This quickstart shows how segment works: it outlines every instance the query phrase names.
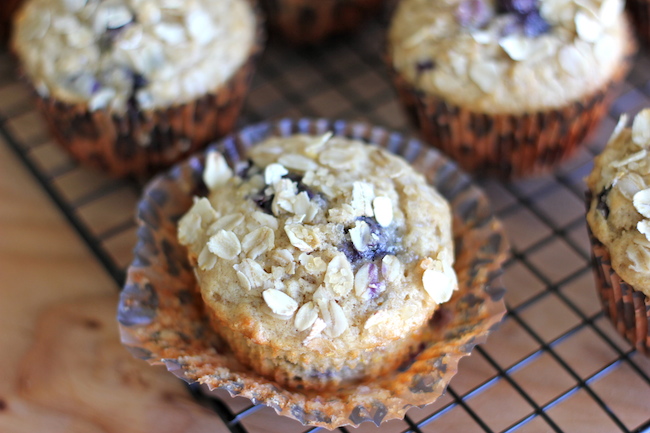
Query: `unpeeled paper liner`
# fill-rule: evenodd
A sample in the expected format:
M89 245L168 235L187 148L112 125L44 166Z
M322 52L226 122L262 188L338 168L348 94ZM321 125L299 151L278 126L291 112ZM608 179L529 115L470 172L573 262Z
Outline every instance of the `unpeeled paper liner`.
M287 389L241 366L209 326L185 250L176 240L176 222L192 205L192 195L206 195L207 190L202 181L205 153L193 157L150 181L138 206L138 241L120 300L118 312L122 341L132 354L153 364L165 364L169 370L186 381L207 384L210 389L220 388L274 408L280 414L294 418L305 424L334 428L342 425L401 418L410 407L427 405L440 397L457 369L459 359L468 355L476 344L484 342L488 334L499 322L505 312L500 274L508 246L502 226L492 215L486 198L467 176L437 151L414 139L377 127L355 122L301 119L262 123L248 127L210 147L223 153L231 165L243 158L247 148L270 136L285 136L297 133L322 134L326 132L375 143L407 159L445 196L452 206L459 290L449 302L442 304L429 324L425 348L393 373L369 382L332 392L305 392Z
M246 98L257 60L263 48L265 37L263 18L255 5L256 34L246 60L229 79L212 90L188 102L155 109L146 110L129 107L125 113L114 113L108 109L89 110L86 103L71 104L52 97L44 97L35 92L37 105L56 141L79 162L104 171L116 177L150 175L162 168L168 167L204 147L216 138L230 133L235 125Z
M638 350L646 355L650 354L650 299L642 291L638 291L631 285L625 282L612 267L610 253L606 246L596 238L587 223L587 228L592 248L592 266L598 292L604 313L608 316L617 331ZM591 194L587 194L587 208L588 212L591 205Z
M350 32L357 28L372 14L380 10L384 0L261 0L272 33L278 33L286 40L296 45L304 45L320 43L330 36Z
M601 88L588 95L561 108L531 113L514 114L482 113L449 102L432 94L428 94L412 85L394 68L392 59L386 54L386 62L400 100L410 120L419 130L424 141L440 149L458 163L465 170L474 175L492 175L505 179L519 178L547 172L571 156L598 125L606 113L613 97L612 89L623 80L631 65L631 56L637 49L630 36L625 57L609 81Z

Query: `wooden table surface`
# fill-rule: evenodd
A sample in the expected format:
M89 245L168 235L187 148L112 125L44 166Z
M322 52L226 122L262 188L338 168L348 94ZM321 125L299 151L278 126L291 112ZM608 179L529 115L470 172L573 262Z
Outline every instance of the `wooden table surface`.
M203 408L191 399L184 385L163 368L153 368L134 358L120 345L115 317L118 288L32 177L7 146L0 143L0 276L2 294L0 304L0 367L3 379L0 383L0 431L4 433L17 432L107 432L218 432L227 430L218 416Z

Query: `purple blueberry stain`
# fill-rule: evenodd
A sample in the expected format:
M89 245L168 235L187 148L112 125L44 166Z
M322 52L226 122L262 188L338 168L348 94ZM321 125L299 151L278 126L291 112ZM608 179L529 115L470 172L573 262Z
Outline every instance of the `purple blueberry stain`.
M355 248L351 240L349 238L338 246L338 250L343 253L351 264L355 264L359 262L363 258L359 251Z
M302 192L306 192L310 200L314 198L320 194L315 192L302 182L303 176L294 173L290 173L286 175L286 177L296 183L298 193Z
M303 177L301 175L294 173L290 173L282 177L285 177L293 181L296 185L298 193L304 192L308 195L309 199L315 202L320 207L325 207L327 203L324 197L319 193L313 190L302 182ZM274 198L274 194L269 195L265 194L266 187L263 187L259 192L248 197L253 200L265 213L272 214L271 206ZM251 168L249 167L248 172Z
M101 84L92 73L84 72L70 77L68 85L73 90L83 95L92 95L98 92L101 88Z
M374 261L376 257L382 258L386 255L397 253L397 248L394 241L395 237L394 229L386 228L382 227L374 218L366 217L362 217L358 219L367 223L370 229L372 241L368 246L367 250L362 253L365 255L370 255Z
M427 59L425 60L421 60L416 63L416 69L418 74L421 74L431 70L435 69L435 64L433 60L431 59Z
M242 161L238 161L235 166L235 171L236 175L244 180L250 179L255 172L253 162L251 159L249 159Z
M497 0L497 11L501 14L510 14L516 19L511 22L507 22L502 29L501 34L505 36L521 31L525 36L533 38L548 32L550 30L550 26L539 13L539 0Z
M533 11L537 10L538 6L537 4L537 0L499 0L498 3L499 10L503 12L509 12L514 13L520 15L525 15Z
M94 79L91 88L91 93L94 94L98 92L101 88L102 87L100 82L98 80Z
M274 198L274 194L269 195L265 195L263 191L250 197L262 210L264 212L272 216L272 203Z
M394 229L381 227L374 218L366 217L360 217L355 221L364 221L369 227L371 236L371 241L362 252L357 250L350 238L349 231L351 227L344 228L345 240L337 246L338 250L342 252L354 267L359 267L364 263L374 262L381 259L387 255L394 255L398 253L399 249L396 245L395 241L397 237Z
M502 22L500 33L500 37L506 37L511 35L517 33L523 32L523 26L520 20L517 16L510 14L504 16L504 20Z
M463 0L458 6L455 12L455 17L461 26L471 28L482 28L490 21L490 11L486 4L483 0Z
M544 19L537 10L533 10L527 14L523 17L523 26L524 34L529 37L536 37L543 34L548 32L550 30L550 26Z
M372 298L376 297L385 290L385 285L384 281L380 280L379 275L379 267L374 263L370 263L368 270L369 274L368 285L368 289Z
M136 91L145 87L149 84L148 80L143 75L139 73L134 71L130 71L132 78L132 86L135 92Z
M145 87L149 84L148 80L141 74L135 71L129 70L127 75L130 75L132 84L131 87L130 95L127 102L129 109L136 111L138 111L139 107L138 101L136 96L139 90Z

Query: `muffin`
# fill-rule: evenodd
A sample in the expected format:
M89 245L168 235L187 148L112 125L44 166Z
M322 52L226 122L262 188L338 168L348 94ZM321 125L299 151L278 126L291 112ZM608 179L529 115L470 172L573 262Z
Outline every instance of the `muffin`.
M194 0L185 2L176 0L28 0L16 16L12 45L27 79L35 89L40 108L56 140L79 161L103 169L116 176L145 174L170 164L232 129L240 112L252 73L254 59L260 48L262 36L259 19L248 0Z
M251 125L217 142L207 150L191 157L155 178L145 187L137 208L137 241L117 311L122 343L135 356L153 365L165 365L168 370L189 383L203 384L205 392L217 389L272 407L278 414L293 418L306 425L329 428L371 422L378 425L384 421L403 417L409 408L429 404L437 400L458 370L460 358L470 354L474 346L483 342L495 330L505 311L503 286L499 277L508 246L503 227L491 212L488 199L458 167L435 150L414 139L392 131L363 123L321 119L283 119ZM459 287L448 301L438 305L432 318L423 328L421 342L398 367L370 380L328 389L308 389L286 386L242 364L210 323L186 247L179 244L179 218L197 203L192 197L209 197L209 186L231 177L214 151L224 156L234 174L247 178L248 155L257 144L273 138L289 138L299 134L323 137L328 131L347 139L368 142L404 157L450 204L453 219L454 265ZM258 294L255 302L268 312L262 289L256 289ZM219 166L228 176L215 176L214 168ZM271 222L270 215L262 210L258 217ZM262 176L262 172L250 171L251 177ZM292 327L294 321L279 321ZM399 213L394 211L393 220L399 220ZM347 329L337 339L346 338ZM281 233L273 239L277 245ZM273 273L273 266L263 271ZM238 275L235 285L241 285ZM355 288L349 294L356 297Z
M626 10L628 11L636 32L636 34L641 42L646 46L650 46L650 1L646 0L626 0Z
M241 363L285 386L304 389L328 389L382 375L397 368L420 343L424 329L439 305L449 300L458 285L454 268L450 209L446 201L401 159L381 149L329 134L318 136L303 134L270 139L249 150L250 163L233 172L219 152L208 153L204 181L210 191L207 197L198 198L178 226L179 242L187 246L206 308L217 333L222 336Z
M594 128L605 113L610 99L610 87L622 80L629 66L628 57L634 48L620 0L585 1L525 0L403 0L398 4L388 35L387 58L400 98L427 142L441 149L472 174L494 174L507 178L537 174L548 170L569 156Z
M383 0L261 0L261 4L266 14L271 33L279 35L286 40L296 45L302 45L313 44L321 42L330 36L350 32L354 30L369 16L381 9Z
M594 169L586 180L589 189L587 220L591 235L595 277L604 310L620 333L639 350L647 353L650 342L648 323L650 312L650 159L647 152L650 147L650 109L646 109L635 117L631 128L626 128L627 116L623 115L603 152L595 160Z
M22 0L3 0L0 4L0 44L4 45L8 40L10 35L11 29L11 25L12 17L15 12L21 4Z

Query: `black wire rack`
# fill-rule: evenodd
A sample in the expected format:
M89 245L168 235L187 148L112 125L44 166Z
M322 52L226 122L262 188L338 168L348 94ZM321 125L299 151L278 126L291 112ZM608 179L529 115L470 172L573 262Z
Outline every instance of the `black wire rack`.
M436 431L489 432L650 432L650 359L638 353L617 334L601 311L590 269L589 246L584 222L583 179L591 169L593 155L601 151L621 112L633 114L650 105L650 54L646 51L638 54L634 67L602 125L578 154L553 174L530 180L510 183L488 180L480 182L491 200L493 209L504 223L513 247L504 274L508 312L499 330L483 345L475 348L471 357L464 358L444 397L428 407L411 409L403 420L392 420L377 427L368 423L353 429L362 432L432 432ZM280 117L322 117L361 120L405 132L411 132L388 80L381 53L385 23L377 19L353 37L333 41L321 47L298 50L272 42L261 60L240 125ZM6 142L40 184L99 261L121 287L135 240L133 212L141 187L137 182L111 179L77 164L55 145L35 109L29 91L16 77L14 61L4 52L0 54L0 142ZM213 431L252 432L315 432L321 428L305 428L297 422L277 415L269 408L223 393L208 398L197 386L188 387L194 398L215 411L224 423Z

